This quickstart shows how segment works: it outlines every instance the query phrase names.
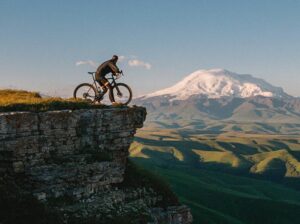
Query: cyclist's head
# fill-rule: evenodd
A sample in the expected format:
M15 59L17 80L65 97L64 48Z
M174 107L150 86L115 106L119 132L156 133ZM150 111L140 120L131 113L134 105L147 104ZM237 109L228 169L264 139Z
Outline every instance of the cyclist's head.
M119 61L118 60L118 56L117 55L113 55L112 59L111 60L115 62Z

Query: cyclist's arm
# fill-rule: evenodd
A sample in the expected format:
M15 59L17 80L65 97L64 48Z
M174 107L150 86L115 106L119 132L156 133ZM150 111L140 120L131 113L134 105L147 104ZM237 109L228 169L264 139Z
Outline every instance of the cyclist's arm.
M111 68L112 72L114 75L120 73L120 71L118 67L114 64L113 63L109 63L109 67Z

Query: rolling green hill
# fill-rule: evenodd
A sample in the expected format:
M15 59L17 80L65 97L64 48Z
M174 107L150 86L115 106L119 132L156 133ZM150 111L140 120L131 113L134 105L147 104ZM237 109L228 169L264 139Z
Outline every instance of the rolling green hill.
M250 223L256 224L260 223L271 224L275 223L279 224L295 223L299 223L299 219L298 215L300 211L300 192L281 185L267 181L226 174L219 172L188 168L182 169L176 168L172 169L161 166L153 165L149 160L134 158L135 161L139 163L164 177L170 182L173 189L177 195L179 195L181 201L191 207L194 218L194 223L212 223L233 224Z
M167 128L162 129L160 124L151 123L137 133L135 140L131 147L131 158L145 167L160 174L168 180L182 201L191 207L196 223L299 223L297 215L300 211L300 162L300 135L260 134L224 131L207 133L190 128L175 128L171 125Z
M170 166L178 166L187 165L191 167L203 167L211 169L221 168L236 172L240 172L257 174L261 174L278 177L300 177L300 165L299 161L300 155L300 137L296 135L295 136L275 135L248 134L228 132L220 134L197 134L197 132L189 129L156 129L146 128L138 133L135 141L131 147L131 156L136 157L147 158L155 163L162 164L166 163Z

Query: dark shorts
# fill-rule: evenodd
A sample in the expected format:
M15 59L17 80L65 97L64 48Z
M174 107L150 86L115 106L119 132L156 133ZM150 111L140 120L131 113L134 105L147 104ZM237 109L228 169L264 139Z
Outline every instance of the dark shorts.
M95 79L99 82L100 85L105 85L105 84L110 82L104 77L100 76Z

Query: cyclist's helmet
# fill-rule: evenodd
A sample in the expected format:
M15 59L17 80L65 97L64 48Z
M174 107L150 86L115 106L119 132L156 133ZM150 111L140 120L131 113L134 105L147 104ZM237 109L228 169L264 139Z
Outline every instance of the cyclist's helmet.
M113 55L112 58L113 61L117 61L118 60L118 56L117 55Z

